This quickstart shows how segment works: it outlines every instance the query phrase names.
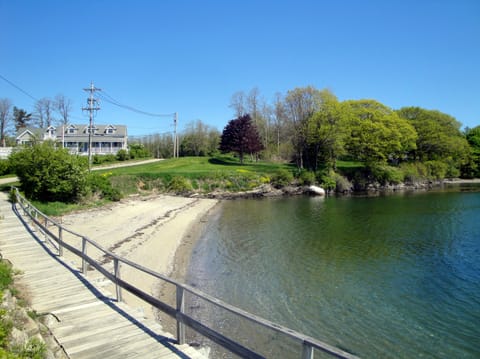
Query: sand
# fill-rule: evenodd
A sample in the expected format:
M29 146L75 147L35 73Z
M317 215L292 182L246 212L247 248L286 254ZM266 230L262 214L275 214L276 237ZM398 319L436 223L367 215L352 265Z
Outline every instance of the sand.
M64 216L60 219L64 226L95 241L112 252L163 275L170 276L176 262L184 266L188 265L187 257L191 252L187 249L178 250L188 244L191 246L206 220L209 212L219 201L212 199L189 198L163 195L147 197L132 197L102 208L84 211ZM158 296L161 289L160 282L156 278L142 274L126 265L121 265L121 278L149 293ZM155 315L150 306L123 290L122 295L125 302L143 313L145 317L151 317ZM105 261L104 257L93 249L87 249L88 254L99 261ZM107 290L114 293L114 288L106 281L104 285ZM72 262L75 258L70 254L65 254ZM114 265L107 262L106 267L111 269ZM176 259L177 249L179 254Z

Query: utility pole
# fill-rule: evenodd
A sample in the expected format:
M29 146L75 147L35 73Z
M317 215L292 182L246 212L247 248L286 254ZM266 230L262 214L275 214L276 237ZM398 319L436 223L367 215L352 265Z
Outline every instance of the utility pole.
M94 98L95 91L101 91L101 89L95 87L92 80L90 87L83 90L86 91L90 93L90 94L87 100L88 107L82 107L82 111L89 111L89 125L88 132L89 136L88 155L88 168L91 172L92 158L92 143L93 121L94 115L96 111L100 110L100 107L98 105L98 100Z
M177 132L177 127L178 115L176 111L174 114L174 129L173 148L173 157L175 158L179 157L178 141Z

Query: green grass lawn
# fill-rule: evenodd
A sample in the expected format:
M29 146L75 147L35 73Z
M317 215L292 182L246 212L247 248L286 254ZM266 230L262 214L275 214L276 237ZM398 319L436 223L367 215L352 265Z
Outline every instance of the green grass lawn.
M235 192L249 190L265 183L269 183L271 178L280 172L291 172L295 169L293 165L258 161L246 161L242 165L237 158L226 156L219 156L215 157L183 157L134 166L116 168L97 171L101 174L108 177L114 188L118 190L125 195L152 190L180 194L188 193L192 191L199 193L209 193L216 190L222 190Z
M224 173L254 173L262 175L271 175L282 169L291 171L295 168L291 165L266 162L246 162L242 165L236 158L223 156L217 157L185 157L170 159L142 165L117 168L105 170L99 170L99 173L107 173L114 176L127 175L131 175L150 178L156 177L161 178L176 176L181 176L186 178L195 179L208 177L215 173L223 172Z

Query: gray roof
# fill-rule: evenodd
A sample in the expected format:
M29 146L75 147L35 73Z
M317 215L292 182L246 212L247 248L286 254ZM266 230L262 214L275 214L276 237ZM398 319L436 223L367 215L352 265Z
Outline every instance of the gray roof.
M127 136L127 126L123 125L104 125L94 124L93 127L97 130L93 136L97 142L99 141L99 137L106 137L101 141L108 142L113 142L115 138L123 138ZM63 125L64 138L74 139L81 142L89 137L85 130L89 127L85 124L70 124L68 125ZM42 141L43 135L47 133L48 128L40 128L28 127L26 128L20 128L17 133L17 138L28 130L35 137ZM62 125L58 126L52 126L56 131L57 138L62 137ZM78 132L74 134L68 133L68 129L75 128ZM116 131L112 134L105 133L108 128L112 128Z

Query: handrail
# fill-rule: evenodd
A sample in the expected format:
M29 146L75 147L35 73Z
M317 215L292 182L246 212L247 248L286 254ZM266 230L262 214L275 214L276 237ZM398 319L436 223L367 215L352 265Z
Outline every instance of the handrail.
M20 193L16 187L11 187L15 197L15 202L19 204L23 211L41 230L44 234L57 242L59 255L62 256L63 249L67 249L82 260L82 272L86 276L87 272L86 267L87 263L115 285L117 302L122 300L121 289L125 289L130 293L177 320L177 342L182 345L185 341L185 326L189 327L230 351L244 358L264 358L261 355L193 318L184 312L184 296L186 291L196 297L258 325L291 338L302 344L302 359L314 359L314 350L318 350L337 358L354 359L358 357L321 341L252 314L229 304L188 285L180 283L168 277L115 254L94 241L61 225L44 214L36 208L24 197ZM175 308L138 288L134 285L120 278L120 262L137 270L173 285L176 287L176 304ZM100 263L86 254L87 243L91 245L109 257L114 260L114 272L112 273L103 267ZM82 248L78 249L72 245L63 241L63 232L69 233L82 239ZM52 232L48 227L49 223L58 229L58 235Z

